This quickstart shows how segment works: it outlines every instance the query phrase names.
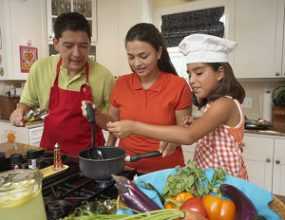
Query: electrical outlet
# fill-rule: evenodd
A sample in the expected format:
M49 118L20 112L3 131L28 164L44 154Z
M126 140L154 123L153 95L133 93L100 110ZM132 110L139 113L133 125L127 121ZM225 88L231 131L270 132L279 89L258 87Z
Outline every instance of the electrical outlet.
M245 98L242 105L244 108L252 108L252 104L253 102L252 97L245 97Z

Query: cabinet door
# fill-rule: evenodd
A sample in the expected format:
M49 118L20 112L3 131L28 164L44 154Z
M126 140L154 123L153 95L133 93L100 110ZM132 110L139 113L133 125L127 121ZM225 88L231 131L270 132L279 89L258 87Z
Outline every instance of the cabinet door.
M30 45L37 48L37 54L39 58L47 55L47 46L45 46L46 38L46 30L45 19L46 13L45 4L46 6L45 0L36 0L14 1L4 0L0 2L4 10L5 22L4 30L5 34L5 43L6 51L5 55L7 63L7 75L5 75L5 79L18 79L16 80L26 79L28 73L21 73L20 62L20 45L25 46Z
M96 44L97 34L97 0L67 0L63 1L55 0L47 0L47 9L48 39L48 43L51 45L53 42L54 35L53 30L53 25L55 20L57 16L63 13L75 11L85 16L89 23L91 28L92 33L91 44L94 45Z
M281 77L282 49L283 24L284 10L284 1L282 0L236 0L234 8L234 39L238 42L238 46L234 51L234 61L233 65L235 73L238 78L258 78Z
M275 153L274 160L273 179L273 193L276 194L285 196L285 139L276 139L275 142Z
M244 140L245 145L244 150L244 157L246 164L248 172L250 182L254 183L259 186L264 188L269 191L273 190L272 189L272 173L273 161L272 163L273 158L274 142L273 138L268 137L259 135L250 135L246 134Z

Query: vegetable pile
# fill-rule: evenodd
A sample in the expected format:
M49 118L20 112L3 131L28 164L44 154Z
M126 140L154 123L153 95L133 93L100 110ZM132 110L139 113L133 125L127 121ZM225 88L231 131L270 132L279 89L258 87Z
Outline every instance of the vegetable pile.
M215 169L211 180L208 179L204 171L196 166L192 161L189 161L186 167L179 168L175 174L168 176L162 195L150 183L144 182L143 187L155 191L158 195L165 208L160 209L158 205L144 194L133 182L123 177L118 176L114 176L120 197L127 207L135 213L134 215L104 214L100 214L87 211L78 216L74 216L71 218L65 218L65 220L108 220L112 219L127 220L168 220L172 219L176 220L180 219L187 220L250 220L265 219L257 215L255 207L246 195L238 189L232 185L224 184L226 173L221 169Z

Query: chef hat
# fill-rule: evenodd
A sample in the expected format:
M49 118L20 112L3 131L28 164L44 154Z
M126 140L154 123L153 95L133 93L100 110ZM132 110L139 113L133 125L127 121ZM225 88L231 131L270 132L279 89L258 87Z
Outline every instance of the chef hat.
M193 34L188 36L187 36L180 42L179 47L180 52L185 56L187 64L192 63L221 63L228 62L229 60L228 54L234 49L237 44L236 42L232 41L222 38L211 35L203 34Z

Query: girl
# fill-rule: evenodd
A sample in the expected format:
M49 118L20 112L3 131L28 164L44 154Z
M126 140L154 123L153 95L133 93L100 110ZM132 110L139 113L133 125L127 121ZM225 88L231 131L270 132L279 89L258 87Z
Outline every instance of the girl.
M139 23L132 27L126 35L125 44L128 60L132 73L121 76L117 81L113 89L111 97L110 115L116 120L132 120L159 125L182 125L184 117L190 114L192 102L191 101L192 94L190 88L185 80L177 76L176 72L171 62L161 34L153 24L143 23ZM183 166L184 162L181 147L176 144L165 143L165 147L171 152L167 156L144 159L136 162L129 163L128 166L140 173L144 173L161 169L174 167L178 165ZM136 135L130 135L129 137L121 138L118 146L122 148L130 155L152 151L159 151L159 141L154 139ZM115 140L111 137L108 141L109 146L114 146Z
M159 126L133 121L122 121L110 123L107 125L110 132L119 137L125 137L131 134L143 135L149 137L171 142L182 144L192 144L197 141L194 159L199 167L206 168L222 168L230 174L237 177L247 179L247 174L242 156L242 142L244 130L244 117L241 108L241 104L245 96L244 90L234 76L232 69L228 61L228 55L237 44L231 41L210 35L200 34L193 34L183 39L179 46L181 52L185 55L190 83L195 98L194 102L198 107L203 109L204 113L202 117L192 122L190 126L186 127L176 126ZM161 146L161 151L165 151L164 146Z

